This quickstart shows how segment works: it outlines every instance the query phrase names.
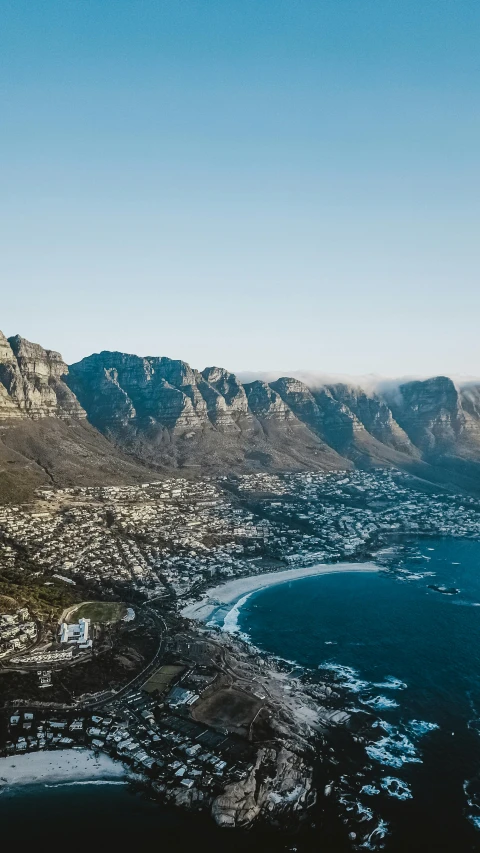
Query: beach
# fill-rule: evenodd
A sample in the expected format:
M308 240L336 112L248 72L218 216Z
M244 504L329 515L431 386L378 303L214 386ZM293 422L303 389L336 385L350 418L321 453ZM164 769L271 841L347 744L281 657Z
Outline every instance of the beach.
M107 781L113 781L122 782L126 780L127 773L121 762L115 761L103 753L97 754L88 749L64 749L8 756L0 758L0 790L5 787L38 784L48 784L85 783Z
M190 604L182 609L181 615L190 619L203 622L210 620L218 609L224 609L235 604L240 598L260 590L274 585L288 583L304 578L339 572L376 572L380 571L379 567L369 561L365 563L352 563L318 564L314 566L263 573L229 581L207 590L201 600Z

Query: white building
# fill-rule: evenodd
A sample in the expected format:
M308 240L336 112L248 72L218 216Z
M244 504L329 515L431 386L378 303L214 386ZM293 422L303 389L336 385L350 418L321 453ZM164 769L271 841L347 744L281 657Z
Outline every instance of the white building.
M81 648L91 648L92 644L92 639L89 638L90 626L90 619L80 618L78 624L68 624L64 621L61 626L61 635L60 639L61 643L76 644Z

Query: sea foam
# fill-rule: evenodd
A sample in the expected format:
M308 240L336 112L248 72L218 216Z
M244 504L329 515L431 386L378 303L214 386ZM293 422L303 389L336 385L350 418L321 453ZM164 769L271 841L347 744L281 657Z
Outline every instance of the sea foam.
M397 702L394 700L380 695L373 698L365 700L360 699L360 702L363 704L379 710L384 710L399 707Z
M414 745L405 734L400 731L397 727L382 720L373 724L373 727L380 727L385 731L386 735L377 741L366 746L365 751L370 758L384 765L398 769L407 763L422 763Z
M381 782L381 786L388 794L390 796L400 800L412 799L412 794L408 785L403 780L390 776L386 776Z
M260 590L256 590L251 592L250 592L238 600L224 618L222 629L224 632L232 634L240 634L239 621L240 610L254 593Z
M407 688L407 684L393 676L387 676L383 682L373 683L373 687L384 689L401 690Z
M439 724L418 720L411 720L408 725L409 731L414 735L418 737L422 736L432 731L439 729Z
M370 686L368 682L360 678L358 671L351 667L331 662L326 662L321 664L318 668L334 672L344 688L352 692L357 693L367 690Z

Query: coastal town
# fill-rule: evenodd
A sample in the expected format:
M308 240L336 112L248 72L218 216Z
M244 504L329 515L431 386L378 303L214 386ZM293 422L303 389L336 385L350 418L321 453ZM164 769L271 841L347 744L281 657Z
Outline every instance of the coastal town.
M412 476L389 470L318 474L256 475L195 481L178 478L135 486L38 490L38 500L32 505L0 507L0 565L3 572L31 571L46 584L95 586L104 593L123 589L143 600L181 600L223 580L288 566L303 566L312 563L369 558L392 535L476 536L480 530L480 502L476 497L437 492L432 487L420 489Z
M259 820L275 825L308 823L319 804L312 766L320 760L327 782L336 762L328 742L331 730L342 729L355 745L375 740L373 713L367 708L351 708L333 674L300 672L296 667L268 656L236 636L221 630L221 619L210 623L194 609L210 595L209 619L218 604L224 616L240 597L248 579L264 577L264 583L331 569L378 571L382 552L400 537L427 536L479 537L480 501L470 496L439 492L398 471L375 470L321 474L259 474L194 481L172 478L136 486L39 490L32 504L0 506L0 684L3 707L0 752L5 756L82 747L108 755L135 773L153 796L182 808L210 812L220 826L249 826ZM351 825L352 841L360 846L381 827ZM227 586L233 591L223 599L211 592Z

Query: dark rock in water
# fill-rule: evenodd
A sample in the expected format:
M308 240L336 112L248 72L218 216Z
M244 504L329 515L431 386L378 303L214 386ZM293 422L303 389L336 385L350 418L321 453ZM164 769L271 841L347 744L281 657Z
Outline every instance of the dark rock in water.
M448 587L430 584L427 586L431 589L439 592L446 595L455 595L460 593L459 589L452 587Z

